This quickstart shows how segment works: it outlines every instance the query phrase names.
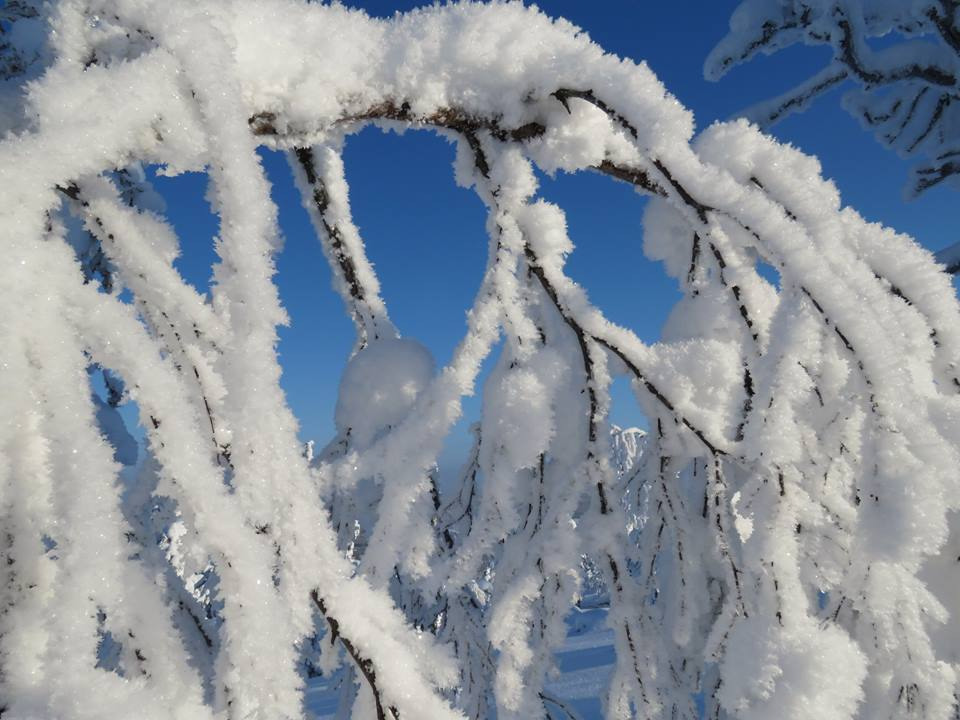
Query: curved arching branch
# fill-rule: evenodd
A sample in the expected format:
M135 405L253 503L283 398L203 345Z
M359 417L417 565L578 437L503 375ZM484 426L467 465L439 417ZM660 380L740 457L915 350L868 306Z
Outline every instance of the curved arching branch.
M408 127L418 127L451 130L463 136L475 153L480 149L477 138L480 131L487 131L494 139L504 142L524 142L541 137L546 131L546 126L536 121L514 128L504 127L497 118L474 116L458 108L442 108L429 115L419 116L413 114L407 101L387 100L362 112L346 115L335 122L336 127L353 127L367 123L381 121L399 122ZM652 180L646 170L625 165L606 159L594 166L594 170L628 183L645 192L660 195L664 194L663 189ZM298 143L309 138L293 129L279 130L277 126L279 118L275 112L264 111L252 115L247 121L254 135L299 147ZM486 177L489 173L489 165L481 150L477 154L480 172Z
M374 106L363 112L344 116L336 124L350 125L381 120L401 122L412 127L429 127L455 131L463 136L474 153L476 166L482 176L489 177L490 166L478 139L478 132L487 131L496 140L522 142L541 136L547 129L542 124L533 122L515 129L504 128L495 119L474 117L456 108L444 108L426 116L416 116L410 113L410 102L389 100ZM593 169L630 183L639 189L660 196L667 194L663 186L650 179L650 171L643 168L625 166L607 159ZM673 415L676 411L665 393L651 383L624 349L608 338L591 338L605 347L623 360L650 394ZM594 104L613 118L636 138L637 130L622 115L611 109L590 90L582 91L561 88L552 94L566 106L570 98L578 98ZM709 207L698 202L688 190L677 181L661 161L655 159L651 164L682 200L691 207L702 222L706 224ZM290 142L289 133L281 134L277 128L278 118L274 112L263 112L252 116L248 122L255 135L268 136ZM678 418L714 454L725 454L719 442L710 440L687 419ZM532 272L538 272L535 258L529 258ZM710 249L722 261L722 256L714 244ZM547 283L543 289L550 294ZM564 315L565 322L572 322Z

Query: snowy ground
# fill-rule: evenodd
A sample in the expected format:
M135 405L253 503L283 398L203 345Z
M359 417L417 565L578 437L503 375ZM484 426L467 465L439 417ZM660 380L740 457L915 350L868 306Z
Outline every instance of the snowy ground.
M594 607L581 610L576 608L567 620L569 631L563 648L556 653L559 675L545 685L546 695L564 704L562 708L550 702L546 704L552 720L568 720L572 716L578 720L600 720L602 716L599 698L607 685L614 661L613 634L605 625L607 611L605 607ZM330 687L330 681L325 678L316 678L310 681L306 693L306 700L309 718L319 720L333 718L336 711L337 695Z
M602 607L582 610L576 609L568 620L570 628L564 647L557 655L557 664L560 675L546 685L546 692L576 711L582 720L602 718L599 698L607 685L615 657L613 645L613 633L605 624L607 610ZM554 714L556 718L568 717L564 712ZM548 704L549 711L556 709Z

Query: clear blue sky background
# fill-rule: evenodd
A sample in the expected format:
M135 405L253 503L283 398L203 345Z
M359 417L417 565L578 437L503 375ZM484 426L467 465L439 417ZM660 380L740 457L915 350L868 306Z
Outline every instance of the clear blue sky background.
M431 349L439 366L448 361L465 328L465 318L485 265L484 207L472 192L456 187L452 177L453 146L429 132L410 132L400 136L369 129L350 139L345 155L353 211L378 272L392 318L405 336L415 337ZM671 92L695 114L698 128L729 117L750 104L782 92L827 62L825 48L795 48L736 69L720 83L706 83L701 72L705 56L726 31L733 0L654 2L650 0L549 0L539 5L548 15L567 17L610 53L647 62ZM339 377L353 344L353 328L331 286L330 273L296 193L284 157L263 152L286 242L278 261L277 282L292 325L281 330L280 351L288 400L301 423L301 437L324 444L333 434L332 417ZM543 180L542 194L565 208L576 249L569 261L568 270L612 320L631 327L646 341L653 342L678 295L674 283L642 255L640 220L645 200L625 185L597 175L586 173ZM804 114L792 116L772 129L777 137L821 158L825 175L835 180L845 200L867 218L909 233L934 251L955 242L953 209L960 195L941 187L908 204L901 198L908 164L884 150L839 106L839 93L833 92ZM156 186L167 197L169 217L179 230L185 249L179 267L201 290L208 285L216 223L204 199L206 178L195 174L173 179L156 178ZM613 419L621 425L645 424L622 382L617 384ZM423 4L412 1L357 0L344 3L384 17ZM456 451L465 437L462 423L448 451ZM478 416L479 400L466 402L468 416Z

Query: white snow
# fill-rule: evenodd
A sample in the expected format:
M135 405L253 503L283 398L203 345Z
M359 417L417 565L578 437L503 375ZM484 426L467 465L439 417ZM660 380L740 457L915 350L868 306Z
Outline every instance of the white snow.
M909 238L865 221L843 203L815 160L778 144L744 121L714 125L693 141L693 120L644 65L607 55L574 27L516 3L452 4L378 20L340 6L279 0L166 4L141 0L62 1L52 14L49 69L30 88L0 147L0 295L9 311L0 326L0 388L9 409L0 428L0 516L6 532L0 601L0 690L11 718L235 717L288 720L304 716L303 656L315 635L325 676L345 667L338 703L355 717L537 717L550 702L582 701L585 690L563 690L564 667L601 696L606 716L695 716L698 697L710 717L949 718L956 680L955 578L937 574L956 553L960 432L960 305L935 259ZM369 125L431 127L458 144L454 180L475 190L487 208L488 260L462 339L445 367L393 325L350 206L340 149L350 134ZM303 199L358 335L341 381L334 440L308 461L279 383L277 326L287 321L273 277L280 238L270 188L256 151L260 143L286 151ZM643 232L646 252L676 278L684 296L655 345L608 320L564 269L573 246L562 209L537 197L537 170L595 170L633 181L650 195ZM210 297L189 286L174 268L179 241L147 189L128 207L124 184L145 185L139 163L159 163L168 174L205 169L219 225ZM93 398L89 370L95 363L121 377L147 435L140 469L121 473L125 439ZM473 447L456 486L437 489L437 457L493 352ZM572 666L571 609L589 593L608 604L596 673ZM609 424L611 384L628 376L650 432L618 431ZM760 276L760 262L780 274L775 285ZM95 666L109 644L113 667Z

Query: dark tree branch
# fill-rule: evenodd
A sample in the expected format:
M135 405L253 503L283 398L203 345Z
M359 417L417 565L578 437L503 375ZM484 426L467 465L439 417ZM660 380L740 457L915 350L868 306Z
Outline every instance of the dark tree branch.
M372 661L361 654L350 640L341 634L339 623L328 611L325 602L316 589L311 591L311 599L328 624L331 635L331 642L338 640L350 656L354 664L366 681L373 695L378 720L388 720L383 703L382 693L377 683L375 670ZM387 707L394 720L399 720L400 714L396 707L391 705Z
M934 107L926 126L907 148L907 152L913 152L922 142L928 138L943 116L943 113L951 103L951 97L946 94L942 94L937 101L936 107Z
M344 116L336 121L334 125L345 125L386 120L404 123L412 127L430 127L450 130L461 134L467 141L476 157L479 146L474 144L478 132L487 131L495 139L505 142L523 142L542 136L547 128L539 122L531 122L516 128L504 128L496 118L473 116L455 108L443 108L429 115L417 116L411 113L409 102L389 100L361 112ZM631 184L651 194L665 195L664 190L651 180L645 170L617 164L605 159L592 169ZM262 137L273 137L285 140L307 140L307 136L299 137L295 131L278 129L278 117L275 112L258 112L247 120L254 135ZM489 173L489 167L481 151L479 155L478 168L486 178Z
M920 80L930 85L952 88L957 87L957 79L953 73L936 65L925 65L918 63L909 63L888 71L870 67L864 61L857 46L857 40L849 20L838 10L837 26L841 34L837 47L838 59L854 74L867 85L890 84L908 79Z
M713 211L711 207L699 201L676 179L663 162L658 159L651 163L686 206L692 209L702 225L702 231L710 233L708 214ZM638 130L621 114L596 97L592 90L579 91L561 88L553 94L569 112L569 98L576 98L589 102L604 112L615 122L627 131L635 140L638 136ZM737 285L728 283L724 275L726 264L724 257L712 240L709 246L718 264L720 277L722 285L731 291L756 349L758 337L753 321L741 296L741 288ZM753 390L752 378L748 362L744 359L744 380L743 385L746 395L743 412L743 418L736 431L736 440L742 440L742 432L752 406ZM700 249L700 236L695 233L689 278L693 273ZM657 194L667 196L659 184L650 182L648 176L644 173L645 187L657 188Z
M331 246L331 252L348 287L352 298L359 303L363 303L365 296L365 291L358 278L355 264L352 257L347 254L344 249L341 232L338 228L329 224L326 217L326 213L329 206L329 198L325 186L319 178L316 172L311 148L295 147L294 154L305 174L307 182L313 190L312 197L319 216L327 233Z
M567 703L553 695L541 690L538 694L543 703L549 715L549 710L546 705L551 705L562 711L569 720L579 720L579 716L573 708Z
M795 14L788 20L778 24L770 20L765 21L761 26L759 34L746 45L739 54L726 56L720 61L721 74L726 72L732 66L749 59L758 52L770 46L784 34L806 27L810 21L811 11L809 7L805 7L799 17Z
M331 265L331 270L341 278L347 288L349 296L344 298L357 329L359 347L364 347L369 341L379 339L382 330L377 324L377 314L369 305L368 292L360 278L356 261L345 244L342 231L336 223L330 221L328 214L330 199L325 182L317 173L313 150L307 147L295 147L292 153L303 172L311 193L310 198L323 229L320 239Z
M960 174L960 162L956 162L950 161L930 166L922 167L916 170L917 179L914 184L917 192L922 192L935 186L954 175ZM958 268L947 271L955 274L960 270L960 266L956 267Z
M638 381L657 402L661 405L681 424L691 431L713 455L726 455L725 451L719 448L717 443L710 441L704 432L680 414L665 394L644 375L639 366L631 358L629 352L620 347L613 341L586 331L566 308L560 299L556 289L546 276L534 252L527 245L525 249L531 270L538 279L542 287L560 314L565 323L576 333L578 338L583 337L585 343L588 339L604 347L620 359L628 368Z
M794 111L802 109L815 98L845 81L849 76L849 71L842 67L828 67L823 70L814 82L813 78L800 84L779 99L775 106L770 109L770 105L765 103L754 107L746 112L748 116L763 128L769 127Z
M960 57L960 33L951 18L954 16L957 9L957 3L952 0L939 0L939 10L933 7L929 9L927 16L931 21L940 36L951 49Z
M787 5L771 3L771 14L750 31L756 36L735 37L740 31L732 31L725 42L738 42L735 49L711 62L707 69L717 76L724 74L732 65L743 62L765 48L777 49L801 42L826 45L833 50L833 62L779 99L759 104L746 113L764 124L773 123L793 110L804 108L813 98L849 78L861 85L867 95L883 105L888 97L887 110L879 111L866 102L860 108L848 107L849 112L861 118L873 131L878 141L908 155L923 153L929 156L937 154L934 146L955 140L949 108L960 98L960 73L955 69L960 58L960 28L955 21L958 4L953 0L934 0L922 15L913 16L907 2L902 9L874 10L858 18L852 16L853 9L835 3L828 15L814 17L806 3L795 0ZM913 170L911 191L918 195L960 172L960 164L940 161L936 163L926 163ZM872 51L864 36L889 35L891 28L919 50L916 54ZM919 125L915 138L905 135L911 125ZM921 102L933 90L938 98L932 103ZM936 142L929 140L935 131L941 135ZM803 16L797 14L797 6L804 10ZM885 89L892 89L888 96L883 95Z

